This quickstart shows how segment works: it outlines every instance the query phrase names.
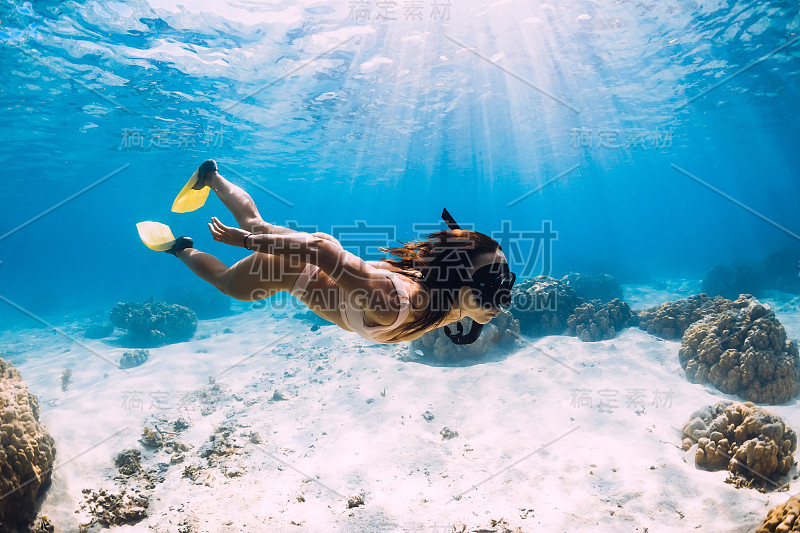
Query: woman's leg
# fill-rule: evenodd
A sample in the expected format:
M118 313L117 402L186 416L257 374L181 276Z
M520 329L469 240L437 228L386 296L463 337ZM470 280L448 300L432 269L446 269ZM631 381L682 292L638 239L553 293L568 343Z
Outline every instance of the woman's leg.
M251 196L241 188L228 181L218 172L206 175L204 182L216 193L218 197L234 216L240 228L255 233L280 234L297 233L296 230L268 223L263 220ZM316 232L311 235L326 239L341 245L337 239L327 233Z
M175 254L197 275L214 286L224 294L241 301L253 301L266 299L281 291L290 292L300 274L308 264L303 263L295 264L279 256L256 252L229 267L213 256L193 248L187 248ZM309 283L300 299L313 313L349 331L341 316L340 305L341 291L335 282L320 270Z
M200 251L194 248L187 248L176 253L176 256L194 273L202 279L211 284L224 293L225 293L225 278L228 267L221 261L213 255Z
M276 255L261 253L254 253L229 267L212 255L193 248L188 248L176 254L193 272L225 294L239 300L250 301L263 299L283 290L289 292L306 264L294 262ZM252 198L247 192L227 180L217 172L205 176L204 183L210 187L234 216L240 228L253 232L281 234L296 233L294 230L265 222L261 217ZM336 302L326 302L330 298L326 296L321 304L306 302L313 311L332 321L337 321L338 313ZM326 239L341 245L333 236L320 232L311 234ZM327 283L327 290L336 285L325 275L321 283ZM329 291L333 294L336 300L336 291Z
M267 233L278 234L295 233L295 230L267 223L262 218L251 196L240 187L231 183L218 172L206 174L204 181L217 195L218 197L234 216L240 228L256 233Z
M176 254L193 272L225 294L237 300L252 301L267 298L281 291L290 291L301 271L305 268L305 263L294 264L279 256L262 253L254 253L229 267L212 255L193 248L186 248Z

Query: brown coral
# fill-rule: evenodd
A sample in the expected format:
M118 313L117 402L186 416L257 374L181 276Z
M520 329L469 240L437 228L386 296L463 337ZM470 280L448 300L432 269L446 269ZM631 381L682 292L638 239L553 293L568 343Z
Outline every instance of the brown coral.
M132 524L136 523L147 517L147 512L149 505L149 500L146 494L138 489L124 489L120 492L116 493L102 489L95 491L88 489L83 489L85 503L81 506L92 516L88 524L82 524L82 528L88 529L92 524L98 524L104 527L108 527L113 525Z
M12 531L18 527L22 528L32 517L37 498L50 483L51 470L55 456L54 440L39 422L38 400L35 395L29 392L18 370L10 363L0 358L0 497L0 524Z
M151 448L159 448L163 446L164 442L164 438L161 432L156 429L156 432L147 426L144 426L143 429L141 441L146 447Z
M712 470L729 469L733 478L739 478L766 488L777 488L777 481L789 471L794 463L793 454L797 446L797 435L780 417L755 406L752 402L740 402L722 401L692 414L690 420L683 428L683 448L688 451L696 443L695 460L697 466Z
M680 339L688 327L711 313L715 313L730 307L732 301L719 297L710 298L707 294L697 294L685 299L667 302L658 306L642 310L638 312L639 328L653 335L669 340Z
M800 521L797 516L800 516L800 494L792 497L786 502L771 509L768 513L766 518L756 533L783 533L800 532Z
M712 314L690 326L684 334L679 354L679 360L689 380L699 383L710 383L725 393L738 395L748 401L773 404L786 402L796 396L799 387L800 363L797 345L787 338L785 331L772 310L762 305L750 295L742 295L724 311Z
M567 319L581 302L574 289L563 282L546 276L538 276L523 281L517 284L512 291L512 305L510 310L515 318L519 320L521 332L526 335L536 337L551 335L561 335L567 328Z
M629 326L633 320L632 312L627 303L616 298L607 303L597 300L586 302L578 306L567 321L570 334L576 336L582 341L587 342L613 339L618 331Z

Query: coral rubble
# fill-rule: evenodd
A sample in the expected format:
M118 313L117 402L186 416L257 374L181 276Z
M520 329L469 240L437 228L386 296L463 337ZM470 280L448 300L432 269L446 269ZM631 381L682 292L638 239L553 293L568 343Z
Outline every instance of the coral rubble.
M149 505L149 498L142 490L124 488L119 492L114 492L103 489L96 490L88 489L83 489L85 501L82 506L91 517L90 521L80 525L83 531L93 524L98 524L105 528L113 525L132 524L146 518Z

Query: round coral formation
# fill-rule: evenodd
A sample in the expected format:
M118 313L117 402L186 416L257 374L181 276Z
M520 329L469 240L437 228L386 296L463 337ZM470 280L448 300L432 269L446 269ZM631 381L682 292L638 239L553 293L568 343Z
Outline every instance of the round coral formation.
M485 325L478 340L472 344L458 345L454 344L444 333L444 328L440 328L427 332L417 339L412 341L409 348L412 353L419 350L426 356L431 357L442 363L451 363L480 357L497 348L511 345L520 338L520 324L508 310L502 309L500 314ZM464 319L464 330L468 331L472 327L471 319ZM451 330L456 324L450 324Z
M795 245L780 250L769 255L762 260L745 264L729 265L718 265L708 272L703 280L702 291L712 295L719 295L730 298L736 298L741 294L749 294L762 295L768 291L775 290L796 294L800 293L800 278L797 274L797 268L800 261L800 247Z
M197 316L192 310L182 306L158 301L141 304L135 303L119 303L115 305L110 314L111 322L117 327L127 330L131 341L134 345L142 347L155 346L188 340L193 336L197 326Z
M783 249L769 255L759 264L759 272L764 285L764 289L768 290L772 289L795 294L800 294L800 276L798 276L798 267L800 264L800 247L796 246L792 246Z
M725 298L735 299L742 294L754 294L759 292L762 284L758 281L758 274L755 268L741 265L728 266L726 265L716 265L712 270L707 273L702 282L702 291L713 296L721 296Z
M576 295L580 298L586 301L595 300L599 300L603 302L609 302L615 299L622 299L623 295L622 287L616 279L608 274L591 275L578 273L571 273L562 277L561 281L575 290Z
M798 376L800 372L800 362L797 345L786 337L785 330L776 318L772 310L762 305L750 295L741 295L727 310L711 314L690 326L684 334L679 354L679 360L689 380L699 383L710 383L725 393L737 395L749 401L772 404L783 403L795 397L798 391Z
M756 533L785 533L800 532L800 500L800 495L795 495L786 502L771 509L768 513L766 518Z
M51 482L51 470L55 456L54 440L39 422L38 400L35 395L29 392L18 370L10 363L0 358L0 524L9 531L14 531L18 527L24 530L26 523L33 517L37 498Z
M768 489L778 488L778 480L788 472L794 464L793 454L797 446L797 435L780 417L762 409L751 402L740 402L722 401L691 414L690 420L683 428L683 448L688 451L696 443L695 460L697 466L713 470L728 469L733 477L738 477Z
M512 289L512 300L511 311L515 318L519 320L520 329L523 334L535 337L563 334L567 328L567 320L581 301L572 287L567 286L564 282L545 276L539 276L522 281Z
M119 365L120 369L130 369L144 364L149 359L149 351L145 349L138 349L133 351L124 353L120 360Z
M628 304L617 298L607 303L597 300L586 302L578 306L567 321L570 334L578 337L581 341L588 342L613 339L620 330L629 326L636 320Z
M690 325L712 313L718 312L730 306L731 301L720 297L711 298L706 294L697 294L685 299L667 302L658 306L639 311L638 316L639 328L651 334L667 340L679 339Z

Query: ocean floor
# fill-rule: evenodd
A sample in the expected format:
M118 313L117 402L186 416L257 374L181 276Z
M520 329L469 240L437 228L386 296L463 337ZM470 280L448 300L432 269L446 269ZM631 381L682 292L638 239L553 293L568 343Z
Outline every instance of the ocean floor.
M195 532L428 532L473 531L619 532L706 531L715 533L752 531L773 507L797 492L794 467L790 492L764 493L726 483L727 473L697 470L692 453L681 450L681 429L696 409L733 397L686 380L677 359L680 343L661 340L637 329L625 329L616 339L586 344L573 337L553 336L532 340L512 353L455 367L442 367L422 360L405 345L378 345L330 325L312 331L308 323L291 317L297 311L265 307L219 319L201 321L193 341L151 349L147 363L124 372L114 364L126 349L109 340L82 340L82 346L46 329L4 331L0 342L41 404L41 419L57 443L57 465L41 510L60 531L78 531L80 523L89 523L85 489L115 493L137 489L150 495L148 516L136 524L116 527L116 531ZM689 282L625 287L626 299L636 309L698 292L699 283ZM800 301L767 298L792 338L800 339ZM140 450L143 473L122 477L113 460L124 449ZM791 405L765 406L800 431L800 411L795 400ZM147 447L141 439L145 425L166 445ZM64 368L72 369L72 383L62 392L61 377ZM58 326L81 339L76 323Z

